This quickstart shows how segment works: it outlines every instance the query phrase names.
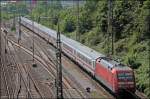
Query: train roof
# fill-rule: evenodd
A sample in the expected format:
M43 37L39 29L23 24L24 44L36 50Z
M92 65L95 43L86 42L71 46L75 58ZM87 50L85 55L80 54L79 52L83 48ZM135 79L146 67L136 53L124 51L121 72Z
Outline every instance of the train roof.
M81 53L85 56L89 58L94 60L100 57L106 57L104 55L86 46L80 43L65 36L61 34L61 41L66 43L67 44L71 47L75 49L80 53ZM47 33L52 36L56 38L56 34L57 32L44 26L39 24L35 22L34 21L34 26L38 27L39 29L46 33ZM23 18L23 20L31 24L32 24L32 21L26 18Z
M64 41L68 44L75 49L80 53L84 54L84 56L87 56L89 58L94 59L92 60L99 58L100 57L104 57L104 55L100 53L99 53L92 49L76 41L71 39L64 36L62 36Z
M126 66L116 66L115 69L119 71L119 70L123 71L121 70L129 71L127 70L132 70L130 67Z
M122 64L119 62L110 58L106 57L101 57L101 59L100 57L101 61L98 61L102 64L104 65L102 66L107 66L105 67L112 69L110 68L115 68L117 70L130 70L132 69L127 66L123 64Z

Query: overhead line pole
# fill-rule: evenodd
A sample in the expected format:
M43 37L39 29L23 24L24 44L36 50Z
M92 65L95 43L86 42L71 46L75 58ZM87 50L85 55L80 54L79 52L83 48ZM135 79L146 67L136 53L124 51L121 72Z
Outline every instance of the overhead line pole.
M80 42L80 38L79 27L79 0L77 0L76 4L77 6L77 10L76 14L77 20L77 29L76 36L76 40Z
M114 55L114 38L113 25L113 1L111 1L111 24L112 36L112 55Z
M148 51L148 55L149 67L149 74L148 75L150 76L150 41L149 39L148 46L149 46ZM147 31L150 32L150 13L149 11L148 22L149 25L147 25ZM149 88L150 86L150 78L149 79ZM149 38L150 38L150 37L149 36Z
M48 10L46 9L48 9L47 5L48 7L47 2L47 0L45 0L45 4L46 12L46 17L48 17Z
M54 28L53 25L53 20L51 20L51 28L53 29ZM53 18L54 17L53 14L53 10L51 8L51 15L52 13L51 17ZM52 5L53 7L53 0L51 0L50 5L53 9Z
M59 23L59 16L58 19L58 25L57 38L57 42L56 40L57 46L56 52L57 62L56 60L57 64L57 79L56 77L57 83L56 81L57 86L56 84L57 90L57 97L58 99L62 99L63 98L63 94L62 81L62 70L61 57L61 43L60 36Z
M108 31L109 37L111 34L111 47L112 51L111 49L111 55L114 55L114 39L113 26L113 0L108 0L108 11L109 9L108 14ZM109 49L108 48L108 50L109 50Z
M21 14L19 12L19 32L18 43L20 42L21 38Z
M16 26L15 22L16 20L15 21L16 13L16 8L15 9L13 15L14 19L13 20L13 26ZM15 8L16 6L16 4L15 2Z
M16 20L15 21L16 14L16 10L13 10L13 18L14 16L13 22L13 26L16 27L16 22L15 24Z

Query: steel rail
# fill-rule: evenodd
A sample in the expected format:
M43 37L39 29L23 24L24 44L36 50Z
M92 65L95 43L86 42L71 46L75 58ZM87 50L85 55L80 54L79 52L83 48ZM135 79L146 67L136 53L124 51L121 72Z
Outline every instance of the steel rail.
M34 85L36 90L40 96L41 99L43 99L42 95L40 91L32 77L31 76L29 71L29 77L33 83ZM28 72L23 64L22 66L25 71L27 75L28 73ZM17 54L19 60L21 61L19 62L22 62L21 57ZM18 53L17 52L15 48L14 50L16 53ZM20 65L19 67L21 67ZM28 90L30 90L29 88ZM21 69L20 68L20 70L21 70Z

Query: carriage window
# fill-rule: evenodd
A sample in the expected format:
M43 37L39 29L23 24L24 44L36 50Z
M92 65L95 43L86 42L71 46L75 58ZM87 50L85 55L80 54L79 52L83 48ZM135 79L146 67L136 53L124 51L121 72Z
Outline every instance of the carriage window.
M88 59L87 58L87 63L90 65L92 65L90 60Z

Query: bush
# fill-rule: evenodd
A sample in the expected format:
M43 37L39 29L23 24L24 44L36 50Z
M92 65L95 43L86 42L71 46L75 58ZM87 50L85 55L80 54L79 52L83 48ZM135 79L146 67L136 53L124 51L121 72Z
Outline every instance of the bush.
M141 63L137 62L133 57L129 57L131 58L128 58L128 63L132 69L136 69L139 68L140 65L141 67Z
M65 20L64 24L63 25L63 31L66 32L73 32L74 31L76 27L75 26L75 22L74 24L73 20Z

